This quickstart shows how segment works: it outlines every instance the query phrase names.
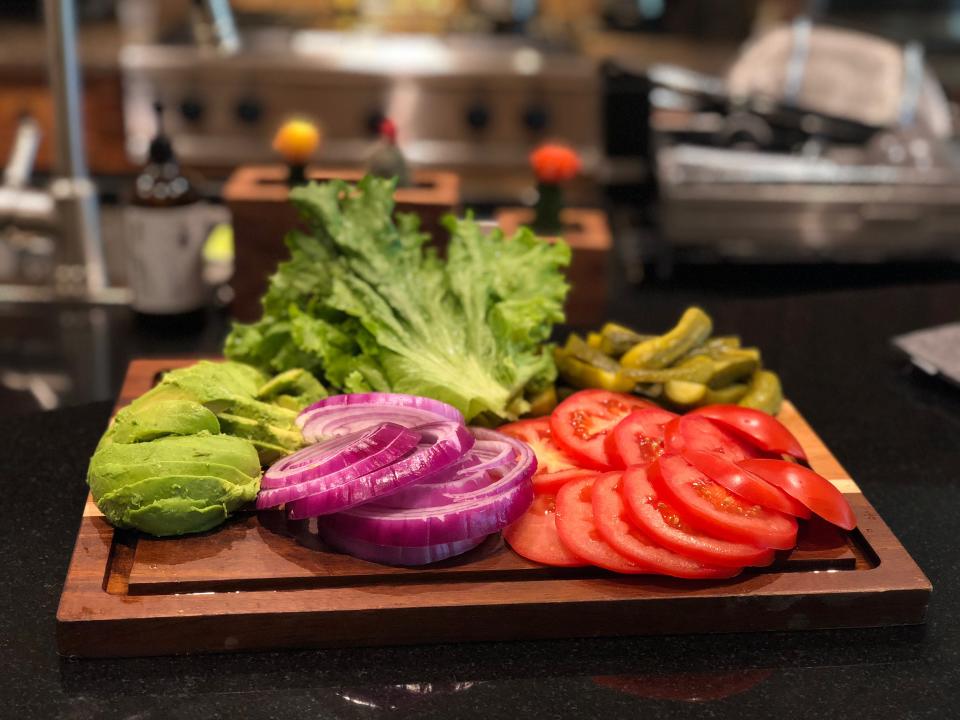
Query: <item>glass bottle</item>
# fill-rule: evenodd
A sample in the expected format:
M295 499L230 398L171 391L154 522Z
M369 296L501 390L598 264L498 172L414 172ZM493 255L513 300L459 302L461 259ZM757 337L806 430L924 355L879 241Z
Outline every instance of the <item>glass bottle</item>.
M203 276L203 246L209 227L209 207L203 202L190 179L182 171L175 155L171 141L164 132L162 104L156 102L157 131L150 144L147 161L134 181L130 205L126 210L125 237L128 254L128 278L133 297L133 309L147 315L174 315L199 311L207 304L208 292Z

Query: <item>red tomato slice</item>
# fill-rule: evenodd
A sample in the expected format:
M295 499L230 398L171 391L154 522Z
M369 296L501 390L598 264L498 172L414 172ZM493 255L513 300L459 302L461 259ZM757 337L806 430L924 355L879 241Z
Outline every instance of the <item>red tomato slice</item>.
M579 469L577 462L554 442L548 417L522 420L499 427L498 430L524 442L531 446L537 458L537 473L551 473L573 469Z
M810 511L803 505L778 488L721 455L700 451L688 450L683 453L683 458L713 481L745 500L763 507L806 519L810 518Z
M775 549L790 549L796 545L797 523L793 517L749 503L738 497L708 478L680 456L665 456L659 460L650 476L654 488L672 504L683 519L701 531L717 537Z
M774 551L748 544L718 539L702 533L683 521L671 505L660 497L650 482L648 474L658 467L655 463L648 468L636 467L628 469L623 475L622 492L631 520L642 532L667 548L701 563L735 567L768 565L774 560Z
M619 473L611 473L602 476L595 481L592 492L592 500L595 525L601 537L616 551L640 565L646 567L648 572L676 577L697 579L733 577L741 571L741 567L718 567L702 564L659 545L631 525L627 518L627 509L621 493L622 477Z
M555 494L566 481L595 475L595 471L583 470L576 461L554 442L548 417L534 419L517 421L500 427L499 430L526 443L532 447L537 458L537 469L533 479L534 491Z
M762 450L780 455L787 455L803 460L807 459L806 454L797 438L781 423L775 418L759 410L733 405L713 405L697 409L690 413L709 418L754 444Z
M606 436L606 448L609 459L617 468L624 468L635 465L647 465L663 454L664 427L678 416L674 413L658 408L645 408L632 412L619 422L612 432Z
M503 530L503 537L516 553L532 561L554 566L570 567L587 565L582 559L570 552L560 540L557 532L555 496L545 494L535 495L533 502L523 516Z
M584 390L575 393L559 404L550 417L550 425L556 442L583 465L602 470L610 469L612 464L605 447L606 438L618 423L633 410L655 407L651 402L630 395L602 390Z
M563 485L571 481L590 477L594 477L598 474L596 470L576 468L551 473L535 474L532 479L533 487L535 493L544 493L554 495L558 492Z
M722 455L734 462L749 458L757 457L762 454L751 445L706 418L688 414L671 421L664 429L665 449L667 453L680 454L688 450L697 450Z
M852 509L842 493L828 480L810 469L794 463L781 460L765 459L751 459L740 463L742 467L778 487L807 507L814 513L828 521L846 530L851 530L856 527L857 521Z
M600 536L593 519L592 491L595 481L605 476L600 475L596 478L586 478L568 483L557 493L556 506L556 526L561 541L569 551L594 565L619 573L638 574L650 572L647 568L636 563L617 552Z

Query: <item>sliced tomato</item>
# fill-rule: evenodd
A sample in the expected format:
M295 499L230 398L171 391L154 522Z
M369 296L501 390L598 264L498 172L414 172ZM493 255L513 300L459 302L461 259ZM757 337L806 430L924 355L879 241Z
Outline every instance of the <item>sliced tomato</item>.
M701 532L683 521L670 503L660 497L649 480L648 473L656 467L655 463L648 468L638 467L630 468L623 474L622 493L630 518L639 530L665 547L701 563L735 567L768 565L774 560L774 551L752 545L715 538Z
M655 407L633 411L618 423L612 433L608 434L605 441L608 458L617 468L624 468L635 465L645 465L657 459L664 452L664 427L679 416L674 413Z
M568 454L554 442L548 417L534 419L522 420L499 427L498 430L524 442L531 446L537 458L537 473L551 473L580 468L575 459Z
M532 447L537 458L537 469L533 479L534 491L555 494L564 483L570 480L585 477L596 472L582 469L576 460L568 454L554 442L548 417L524 420L501 426L499 430L526 443Z
M655 489L674 506L680 517L696 528L715 537L776 549L790 549L796 545L797 523L793 517L745 501L711 480L681 457L676 455L662 457L653 467L650 478Z
M640 565L646 567L648 572L676 577L697 579L733 577L741 571L740 567L720 567L702 564L663 547L635 528L628 519L626 505L621 494L622 476L618 473L610 473L602 476L595 481L592 492L592 500L595 525L601 537L616 551Z
M515 552L523 557L533 561L553 566L569 567L586 565L587 563L569 551L559 538L556 525L556 499L554 495L540 494L535 496L533 502L523 516L503 530L503 537Z
M667 453L680 454L687 450L696 450L709 452L725 456L733 462L762 455L760 451L745 441L705 417L688 414L677 418L666 425L664 432L665 449Z
M534 475L532 479L534 492L538 494L543 493L554 495L558 492L563 485L571 481L591 477L595 477L599 472L595 470L578 468L574 468L567 470L563 470L551 473L539 473Z
M602 390L584 390L573 394L557 406L550 418L550 425L555 441L584 466L602 470L610 469L613 465L608 455L605 444L606 439L620 421L634 410L655 407L653 403L634 396Z
M745 500L765 508L804 518L810 518L810 512L806 507L777 487L771 484L721 455L702 451L688 450L683 453L683 458L713 481Z
M824 519L846 530L851 530L856 527L857 522L854 512L841 492L828 480L810 469L794 463L781 460L765 459L752 459L740 462L742 467L776 486Z
M690 413L709 418L735 433L765 451L779 455L788 455L805 461L807 457L798 439L776 418L760 410L733 405L713 405L696 409Z
M568 483L557 493L556 508L556 526L561 541L571 553L582 558L591 564L619 573L638 574L649 572L647 568L629 559L616 551L600 536L593 519L592 491L595 481L605 475L600 475L595 478L586 478Z

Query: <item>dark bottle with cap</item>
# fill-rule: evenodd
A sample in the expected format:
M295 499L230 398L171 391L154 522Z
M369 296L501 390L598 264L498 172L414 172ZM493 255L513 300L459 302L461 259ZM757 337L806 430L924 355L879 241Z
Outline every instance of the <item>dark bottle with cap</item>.
M178 207L199 202L200 198L189 178L183 174L174 152L173 147L163 128L163 105L155 102L154 107L158 129L149 146L147 161L135 181L132 204L136 206L158 208Z
M208 295L203 278L203 245L209 226L210 209L201 199L189 177L183 173L177 160L170 140L163 130L163 106L156 102L157 131L150 144L147 161L135 180L130 205L126 210L126 243L128 258L128 277L134 310L149 315L174 315L199 311L206 303Z
M370 173L377 176L387 178L396 178L398 187L404 187L410 185L410 176L405 156L397 144L397 129L392 120L386 118L381 121L379 129L379 139L369 157L367 165Z

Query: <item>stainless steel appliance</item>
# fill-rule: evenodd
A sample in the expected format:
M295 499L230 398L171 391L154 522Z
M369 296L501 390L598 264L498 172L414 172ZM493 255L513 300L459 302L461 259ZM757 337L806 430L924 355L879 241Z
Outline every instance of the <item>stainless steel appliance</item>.
M399 141L413 166L462 171L465 197L471 201L513 198L529 184L528 151L544 138L561 138L581 151L587 176L594 174L600 160L600 81L594 62L574 54L547 50L511 38L344 34L332 32L261 29L244 35L239 52L228 54L190 45L143 45L126 47L122 55L128 152L134 160L143 156L153 129L151 104L158 99L173 109L168 128L184 164L223 168L273 158L269 143L273 129L291 113L307 114L322 123L326 137L320 161L331 164L362 164L382 116L390 116L399 127Z
M916 45L898 46L881 38L800 21L750 41L723 78L706 78L674 68L656 68L649 74L656 87L650 95L662 232L674 249L699 252L702 256L765 260L798 260L829 259L862 261L939 256L960 259L960 155L954 142L951 110L936 79L925 66L922 48Z

